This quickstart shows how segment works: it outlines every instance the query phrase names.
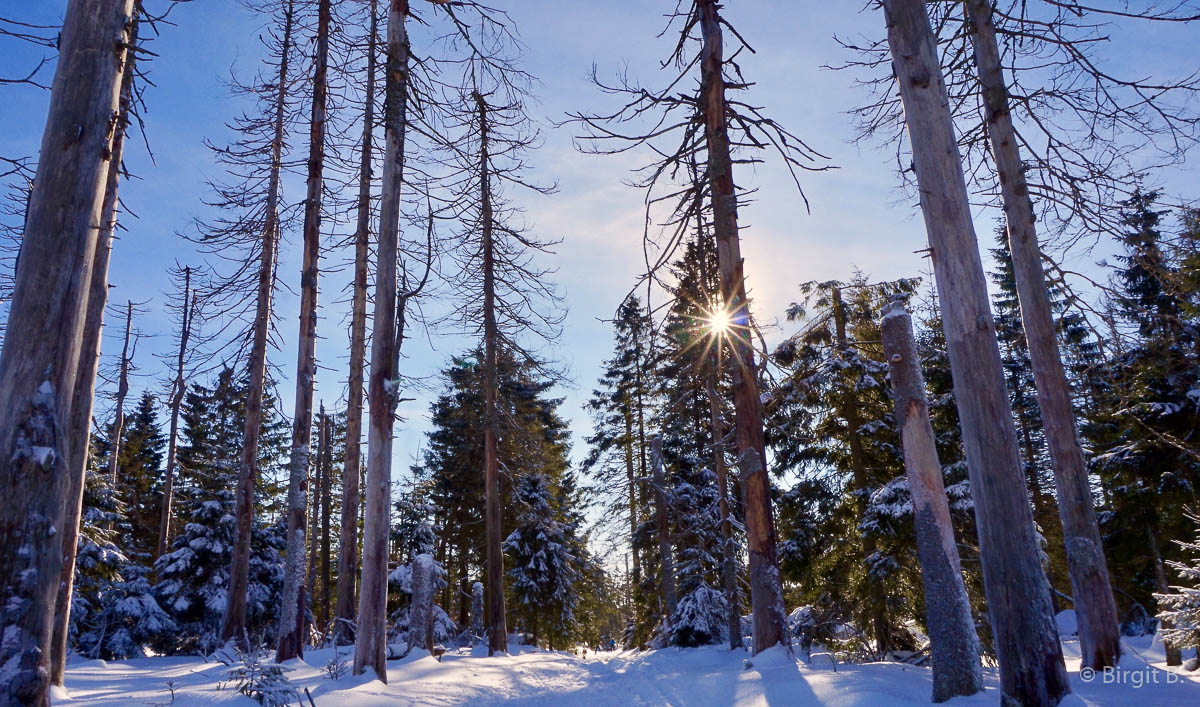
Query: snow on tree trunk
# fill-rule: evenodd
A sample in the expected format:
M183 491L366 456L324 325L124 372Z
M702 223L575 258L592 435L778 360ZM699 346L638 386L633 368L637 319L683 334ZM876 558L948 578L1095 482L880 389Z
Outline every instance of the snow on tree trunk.
M656 531L660 563L659 579L664 609L664 625L669 626L674 617L678 605L672 545L669 528L669 514L665 488L661 437L656 436L651 439L651 466L655 500Z
M411 587L412 591L409 612L409 626L407 640L409 649L416 647L431 651L433 644L433 602L435 590L434 557L426 552L413 557L412 564Z
M1009 107L1009 95L1003 72L990 1L968 0L965 4L986 117L987 132L999 179L1023 328L1032 366L1038 402L1055 479L1079 634L1082 665L1098 670L1115 665L1120 655L1119 623L1083 455L1076 432L1071 395L1056 337L1056 323L1051 307L1029 190Z
M755 350L750 341L752 323L747 298L738 232L736 187L733 178L727 120L725 85L722 69L722 30L716 0L696 0L703 41L701 60L701 110L704 118L715 235L720 273L722 300L738 332L730 339L735 358L734 393L736 443L745 510L755 654L780 643L789 644L776 551L777 542L767 472L761 403L756 376Z
M289 471L286 562L276 658L279 663L303 655L305 590L304 585L304 549L307 496L307 475L309 470L313 414L314 381L316 372L316 336L318 285L326 121L327 79L331 0L320 0L314 62L307 186L304 212L299 337L290 466Z
M48 705L53 612L63 561L64 518L72 485L71 424L93 265L102 226L102 210L121 89L133 0L70 0L58 42L59 54L35 178L31 188L0 368L0 487L8 501L0 511L0 692L13 703Z
M108 295L108 272L117 219L119 179L132 92L135 56L129 55L122 72L119 120L113 138L101 210L101 230L96 247L89 284L83 334L68 429L69 472L62 540L63 561L55 605L52 631L50 676L52 684L63 686L80 523L88 459L95 385L101 352L103 321ZM138 21L135 15L129 29L130 44L137 44Z
M390 0L387 31L387 70L384 124L385 146L375 289L370 378L368 392L370 408L363 547L354 674L360 674L368 666L374 669L378 678L386 683L386 617L389 523L394 408L398 393L396 358L397 251L408 91L408 61L410 48L406 25L409 0Z
M254 489L257 477L258 447L266 375L268 335L271 325L272 296L279 231L279 203L285 119L285 105L294 16L294 0L287 0L278 78L276 85L274 124L261 250L257 276L256 305L250 353L248 360L249 384L246 401L244 434L239 466L235 511L236 527L225 610L219 634L222 641L245 640L251 540L254 512Z
M902 442L925 596L926 618L929 633L933 678L933 702L941 702L958 695L971 695L983 689L980 662L980 648L964 583L933 430L930 422L923 375L912 329L911 317L899 301L884 306L881 327L884 351L890 366L890 376L895 402L895 417Z
M473 636L477 638L482 636L484 632L484 590L482 582L474 582L471 587L471 606L470 610L471 630Z
M193 321L192 316L196 301L196 293L191 288L191 268L184 267L185 282L182 300L180 342L176 363L176 374L172 386L172 393L170 401L170 416L168 448L163 495L161 506L159 535L156 548L155 558L162 556L166 551L170 535L170 527L172 515L173 491L178 445L178 426L182 403L187 388L184 376L184 367Z
M984 581L1004 697L1022 704L1055 704L1070 691L1053 613L1048 582L1039 563L1036 536L1003 377L1001 360L947 96L925 5L922 0L884 0L888 41L902 101L936 279L976 513Z

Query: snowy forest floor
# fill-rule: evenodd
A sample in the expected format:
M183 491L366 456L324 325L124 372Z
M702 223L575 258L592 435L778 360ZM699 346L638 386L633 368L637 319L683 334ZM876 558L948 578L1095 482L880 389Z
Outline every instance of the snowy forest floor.
M331 679L324 668L335 654L332 649L309 651L304 662L292 660L283 668L307 706L306 687L317 707L353 707L381 705L781 705L929 705L931 681L929 669L896 663L842 664L836 666L823 654L808 661L789 659L781 649L772 649L744 664L749 654L715 647L590 654L585 659L568 652L543 652L515 646L512 656L487 658L485 652L449 652L440 663L424 652L388 662L388 686L377 681L369 674ZM228 666L195 658L159 657L116 662L79 660L67 666L66 693L56 695L55 704L102 705L255 705L227 683ZM1108 676L1097 675L1085 681L1079 672L1077 643L1069 641L1064 645L1074 693L1063 705L1137 705L1141 707L1200 704L1200 674L1166 673L1161 646L1146 638L1128 640L1119 671ZM984 669L987 689L983 694L951 700L950 705L997 705L998 677L995 668ZM342 648L339 654L348 658L350 649ZM174 699L166 683L173 681Z

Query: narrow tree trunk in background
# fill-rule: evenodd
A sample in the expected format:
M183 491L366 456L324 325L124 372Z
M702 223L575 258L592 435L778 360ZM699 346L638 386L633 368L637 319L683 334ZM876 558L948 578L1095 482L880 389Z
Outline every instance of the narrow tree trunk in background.
M428 554L419 554L413 558L411 568L411 585L412 593L409 614L409 625L407 639L408 649L419 648L429 651L433 647L432 632L433 604L435 590L434 585L434 558Z
M168 447L163 496L161 504L159 537L156 548L155 558L162 556L165 552L170 538L170 525L172 517L173 489L177 461L178 425L182 402L186 391L186 382L184 378L184 365L193 322L192 318L196 302L196 295L191 288L191 268L184 268L185 282L182 305L182 318L180 336L180 343L176 364L176 374L172 385Z
M965 4L974 50L974 58L983 95L987 130L1002 196L1020 309L1037 391L1037 397L1056 483L1058 502L1078 624L1082 665L1098 670L1116 665L1120 652L1119 621L1099 531L1082 451L1077 437L1070 389L1061 359L1031 201L1011 114L990 2L986 0L967 0Z
M406 27L409 0L389 0L385 113L385 146L375 287L370 380L368 394L370 409L363 549L354 673L359 675L368 666L374 669L378 678L386 684L386 617L389 519L394 406L398 396L397 373L395 369L398 230L400 192L403 174L410 47Z
M308 515L307 552L307 577L305 581L305 589L309 598L307 605L316 619L318 596L317 592L318 580L318 559L319 537L318 539L320 497L323 481L324 468L321 463L328 442L326 420L323 408L316 419L318 442L315 458L316 462L311 467L309 482L313 490L311 502L306 510Z
M62 686L64 682L72 594L78 547L79 528L90 447L90 438L95 385L101 353L103 322L108 295L108 272L118 213L118 191L125 136L129 123L135 55L129 54L122 70L119 116L112 141L101 208L101 228L92 264L78 365L67 432L70 457L68 461L69 477L66 490L62 540L62 564L53 617L50 663L51 684ZM141 8L136 2L129 28L129 44L136 46L138 33L137 11Z
M865 518L870 487L862 442L858 430L863 425L855 391L851 389L846 392L841 404L847 427L848 443L850 451L856 510L860 522ZM868 574L866 590L867 594L869 619L876 644L877 655L882 659L890 648L890 634L886 611L886 599L883 583L872 578L870 564L876 553L876 538L871 533L864 533L862 537L863 549L863 562ZM832 299L836 344L840 355L845 355L849 348L846 327L847 318L840 288L833 288Z
M920 0L884 0L888 39L903 106L933 262L974 501L986 593L1004 697L1022 704L1057 704L1070 690L1051 604L1049 586L1038 560L1035 533L1009 404L1005 390L1001 360L946 91L924 2Z
M701 100L708 155L708 172L710 181L722 300L734 323L736 335L730 341L735 360L733 389L738 466L744 493L755 654L780 643L790 647L776 552L776 537L767 472L761 402L758 391L755 352L750 340L752 323L747 298L738 232L736 187L733 179L727 121L721 25L716 0L696 0L703 41L701 60Z
M118 105L133 0L70 0L58 43L59 53L36 174L28 202L22 243L0 365L0 490L8 501L0 510L0 605L3 609L4 639L0 646L0 693L17 704L48 705L53 608L62 570L64 525L72 474L69 426L78 375L91 274L102 224L102 207Z
M331 525L330 521L332 480L333 469L332 456L334 443L332 420L326 415L322 403L322 414L327 430L326 435L326 444L321 459L322 471L320 494L320 508L321 512L320 535L321 539L320 554L321 599L319 620L323 636L329 629L329 623L331 616L331 575L330 571L331 549Z
M356 596L355 590L358 571L358 539L359 481L361 470L361 445L368 269L371 208L372 160L372 136L374 118L377 24L377 6L375 0L369 2L370 24L367 57L367 68L357 210L351 330L350 365L347 400L345 453L343 463L341 520L339 537L335 639L338 644L351 644L355 638Z
M474 582L471 587L471 626L473 635L478 638L482 637L485 627L484 614L484 589L482 583L478 582Z
M122 351L119 364L118 387L115 405L115 416L109 436L110 453L108 468L109 484L114 500L117 494L117 481L119 465L119 457L124 425L124 407L129 389L129 383L128 379L130 364L129 348L130 344L133 306L131 301L127 301L127 309Z
M507 653L507 638L504 596L504 581L500 497L497 451L498 432L497 389L497 357L498 335L495 311L495 264L489 168L487 104L478 92L473 92L480 120L480 173L483 271L483 285L485 400L484 423L486 507L486 581L489 642L489 656L498 651Z
M638 483L635 473L632 425L632 412L630 408L630 401L626 400L624 413L626 434L625 455L627 479L629 487L628 499L630 534L630 548L633 566L632 579L635 593L641 582L641 568L639 556L635 541L638 524L637 519L637 487Z
M1147 536L1154 564L1156 591L1161 594L1168 594L1171 590L1167 578L1162 557L1152 528L1147 526ZM1182 666L1182 656L1180 647L1169 643L1164 640L1165 661L1168 666ZM1162 625L1159 630L1160 636L1163 628L1173 628L1172 622L1160 620Z
M727 603L729 643L730 650L742 647L740 598L737 583L737 549L733 536L728 495L728 475L723 441L727 433L722 418L716 384L722 370L719 343L713 355L714 363L706 388L710 409L714 464L718 488L718 506L722 541L721 560L721 575L725 598Z
M321 220L326 123L327 79L331 0L319 0L315 48L306 198L304 212L300 310L294 415L293 415L288 495L287 546L276 660L280 662L303 656L305 599L303 550L306 529L307 477L310 464L314 385L316 370L316 334Z
M933 431L929 418L925 387L910 316L901 302L893 302L883 308L881 326L884 351L889 364L897 427L902 441L905 465L913 508L913 515L923 584L933 677L932 702L942 702L958 695L970 695L983 690L980 658L981 647L974 625L968 596L963 582L960 562Z
M250 546L254 513L254 491L257 477L258 449L267 362L266 358L271 316L276 253L280 228L278 208L285 120L285 103L294 14L294 0L287 0L281 59L276 89L271 161L269 173L256 296L256 308L250 353L247 364L249 378L235 508L236 528L225 611L219 634L222 641L233 639L243 643L246 639L246 617L249 574Z
M661 437L656 436L651 439L651 459L652 477L654 486L657 538L660 563L660 585L664 607L664 624L669 627L673 624L677 603L677 594L672 545L670 535L661 443Z

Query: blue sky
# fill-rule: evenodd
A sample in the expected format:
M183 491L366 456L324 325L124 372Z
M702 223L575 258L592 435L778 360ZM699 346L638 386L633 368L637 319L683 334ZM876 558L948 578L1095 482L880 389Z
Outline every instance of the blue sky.
M864 100L852 74L821 69L848 57L832 37L882 36L882 17L859 2L816 3L776 0L735 0L725 12L758 51L742 60L746 76L757 83L750 96L790 129L831 158L838 170L801 176L813 210L808 214L783 168L772 163L737 174L740 186L759 189L753 204L741 211L746 271L757 317L767 323L781 320L801 281L849 278L855 267L878 279L918 275L926 266L917 252L926 246L920 217L897 187L894 153L873 143L853 144L854 131L846 111ZM557 195L520 198L538 235L563 240L551 261L569 310L559 351L574 383L561 389L579 457L591 422L582 408L611 346L609 318L641 267L642 195L621 183L639 156L603 157L578 154L571 145L572 126L552 127L567 111L610 106L585 79L594 62L603 76L628 63L632 75L652 85L659 81L652 74L668 45L655 37L673 0L599 2L515 0L496 3L508 8L526 44L525 66L542 81L532 111L543 127L545 142L532 159L538 178L559 184ZM221 175L201 141L229 139L224 123L237 111L224 86L231 66L246 74L259 54L259 22L233 0L197 0L176 9L154 48L146 130L158 164L152 166L139 138L131 141L126 160L139 179L122 185L122 197L138 218L123 217L124 233L114 249L111 300L151 300L137 326L152 337L143 342L137 361L142 375L134 387L158 385L167 368L151 354L170 348L170 327L163 309L167 266L196 259L190 244L173 235L203 211L204 179ZM2 87L0 155L35 154L49 94L29 87ZM1110 53L1118 65L1192 70L1197 65L1194 48L1178 28L1122 35ZM347 342L341 306L329 306L319 325L317 398L330 404L344 396ZM414 376L430 376L471 342L449 333L434 332L408 341L403 371ZM397 430L395 479L404 479L427 426L428 404L437 391L415 390L401 410L407 419ZM283 346L270 355L285 376L294 367L298 304L295 296L284 288L276 300ZM66 0L0 0L0 15L35 23L58 24ZM290 234L281 252L280 275L287 284L299 281L298 235ZM36 53L4 43L0 76L12 75ZM351 274L344 269L322 275L322 304L338 299ZM1195 190L1195 163L1163 176L1168 185ZM990 241L993 213L979 213L979 234ZM105 353L119 349L117 326L106 328ZM285 377L278 389L290 414L293 384ZM288 198L301 199L302 183L288 182Z

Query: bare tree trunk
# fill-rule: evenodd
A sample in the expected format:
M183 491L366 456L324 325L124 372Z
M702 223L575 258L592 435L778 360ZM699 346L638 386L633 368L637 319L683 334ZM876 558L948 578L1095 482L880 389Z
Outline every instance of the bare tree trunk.
M317 462L311 465L310 481L313 492L311 502L306 510L308 515L307 552L307 577L304 586L309 598L308 607L316 619L318 598L317 590L319 574L318 570L319 548L318 530L320 519L319 511L321 500L320 496L324 478L324 468L321 462L329 442L327 420L322 406L316 422L318 429L318 442L315 458Z
M884 306L881 327L885 355L889 361L891 382L895 403L895 416L902 442L905 464L914 513L914 522L925 597L926 619L929 632L933 679L932 701L941 702L959 695L970 695L983 690L980 657L981 650L963 580L958 552L933 431L929 418L925 387L910 316L901 302L894 302Z
M125 62L121 80L120 115L113 137L101 210L101 230L96 247L87 295L87 305L68 429L69 471L62 539L62 566L53 617L50 677L52 684L62 686L64 682L71 603L78 548L79 527L88 462L95 386L101 351L103 324L108 295L108 272L117 219L119 178L122 165L124 143L132 97L133 71L137 57L130 54ZM136 12L139 8L136 3L129 30L130 44L136 46L138 27Z
M504 596L504 580L500 496L497 450L498 433L497 394L497 357L498 335L495 310L495 266L488 152L488 107L479 92L472 92L477 105L480 123L480 171L483 266L485 377L485 405L484 420L486 511L486 581L489 636L489 656L498 651L507 653L507 638Z
M1078 624L1082 665L1098 670L1115 665L1120 655L1119 622L1082 452L1077 436L1070 390L1061 359L1030 196L1009 107L1009 96L1003 73L990 1L986 0L965 1L978 76L983 93L987 131L998 175L1023 326L1026 336L1046 438L1056 482L1058 502Z
M250 551L254 511L254 491L258 473L257 460L267 362L266 358L271 315L275 265L280 225L278 207L285 118L285 98L294 16L294 0L288 0L285 12L285 22L275 104L274 129L265 213L256 296L256 309L250 354L248 360L249 384L245 412L245 422L236 495L236 532L232 555L225 613L222 620L220 635L222 641L245 640Z
M713 445L714 466L718 485L718 506L722 541L721 560L721 576L727 605L729 642L730 651L742 647L740 598L737 583L737 550L733 536L728 495L728 473L725 459L724 440L727 433L722 418L716 384L722 370L719 343L713 355L715 364L706 383L706 390L710 406L710 422Z
M353 673L360 674L368 666L372 667L380 680L386 683L386 618L389 518L394 407L398 396L396 361L397 267L399 204L403 173L410 46L406 26L409 0L389 0L385 113L385 146L373 318L371 366L368 396L371 411L368 441L368 458L358 630Z
M1154 565L1156 591L1161 594L1168 594L1171 590L1167 578L1162 557L1152 528L1147 526L1146 531ZM1165 661L1168 666L1177 666L1182 665L1182 656L1180 647L1164 640ZM1160 635L1163 628L1173 628L1172 623L1160 619Z
M1032 515L1024 481L1014 425L1005 390L1001 360L946 91L924 2L920 0L884 0L888 39L903 106L936 278L974 501L986 591L1004 697L1022 704L1055 704L1070 691L1053 614L1048 583L1038 561Z
M428 554L419 554L413 558L411 568L412 572L411 583L412 594L409 612L409 626L407 639L408 649L417 648L431 650L433 646L432 630L434 587L434 558Z
M72 481L71 422L92 272L102 221L102 209L127 48L133 0L70 0L59 39L59 55L36 173L30 195L0 366L0 489L9 501L0 511L0 597L5 635L0 647L0 693L16 704L48 705L51 640L55 596L62 576L64 522Z
M638 504L637 499L637 481L634 464L632 424L632 412L630 408L630 401L626 400L624 413L626 437L625 451L626 471L629 488L628 497L630 533L630 549L633 556L632 580L635 593L641 582L641 565L635 541L638 524L637 519Z
M337 600L335 610L335 636L338 643L353 643L356 612L355 590L358 571L358 543L359 479L361 471L361 446L368 268L371 207L372 159L372 136L374 117L377 27L377 0L369 2L370 24L367 57L367 69L357 211L351 332L350 367L347 398L346 431L343 466L342 499L338 562Z
M860 520L865 518L868 502L869 481L861 438L858 431L863 424L854 390L847 390L841 402L842 412L845 416L851 460L853 483L856 493L856 511ZM891 643L889 626L886 614L886 599L882 582L874 581L868 576L866 587L869 619L876 644L877 655L881 658L888 652ZM840 288L833 288L832 301L836 343L840 353L847 353L849 346L846 330L846 314ZM876 538L870 532L862 535L864 566L868 566L877 549Z
M656 506L656 523L660 565L660 586L664 607L664 625L670 627L673 623L678 601L673 558L673 552L670 534L661 443L661 437L655 435L651 441L651 464Z
M327 428L325 448L321 458L322 471L320 488L321 530L320 565L321 569L321 597L319 621L322 632L327 632L331 613L331 594L330 590L331 578L330 570L331 540L330 535L331 493L333 466L332 462L333 436L332 422L324 412L322 403L322 414Z
M168 447L163 496L161 507L159 536L155 556L160 557L165 553L170 537L170 527L172 516L173 488L177 461L178 425L182 402L186 391L186 382L184 378L184 365L193 322L192 318L196 301L196 294L191 288L191 268L184 268L185 282L182 306L182 317L179 350L177 356L176 375L172 385Z
M127 301L127 312L121 357L119 365L118 388L115 404L115 415L109 437L110 451L108 468L109 484L112 493L115 499L117 492L117 481L119 465L119 457L124 425L124 406L129 389L128 379L130 364L130 344L133 307L132 301Z
M287 546L276 660L280 662L303 656L304 640L304 610L305 600L303 551L305 535L305 513L307 502L307 476L310 463L314 385L316 370L316 334L323 176L325 146L328 58L331 0L320 0L318 7L318 25L315 50L307 182L303 230L303 258L301 276L301 298L295 402L293 419L288 498Z
M730 341L735 360L733 393L738 466L744 493L755 654L780 643L790 647L776 552L776 537L766 462L764 434L754 349L750 340L752 323L746 292L738 232L736 189L732 173L723 70L723 40L717 0L696 0L703 39L701 59L701 100L708 155L708 165L722 299L737 330Z

